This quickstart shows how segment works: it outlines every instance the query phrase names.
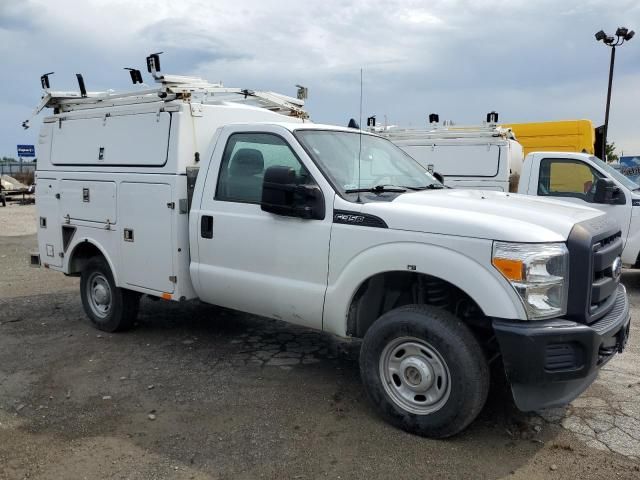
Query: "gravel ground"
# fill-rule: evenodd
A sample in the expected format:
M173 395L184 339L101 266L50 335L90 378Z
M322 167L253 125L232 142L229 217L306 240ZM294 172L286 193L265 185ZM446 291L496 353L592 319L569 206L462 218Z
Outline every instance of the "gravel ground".
M343 343L321 333L194 302L180 304L143 299L138 327L125 334L105 334L92 329L85 321L77 290L79 281L42 269L29 269L27 253L36 246L33 207L0 208L0 479L86 479L368 478L503 478L526 479L559 478L640 478L640 370L640 340L633 332L627 352L608 363L597 382L568 408L525 415L515 410L501 377L495 377L489 400L479 419L465 433L446 441L432 441L407 434L380 421L367 401L358 376L358 343ZM635 317L632 332L638 328L636 306L640 305L640 272L625 272L624 281L629 289Z
M12 201L7 203L7 207L0 206L0 236L19 236L35 234L37 230L36 213L36 209L35 205L20 205L18 202Z

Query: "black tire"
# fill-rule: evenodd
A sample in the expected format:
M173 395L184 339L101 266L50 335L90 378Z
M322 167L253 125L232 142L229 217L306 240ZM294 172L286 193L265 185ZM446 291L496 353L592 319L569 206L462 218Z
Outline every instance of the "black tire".
M457 434L468 426L482 410L488 394L490 373L487 360L478 342L467 326L451 313L438 308L422 305L408 305L390 311L380 317L370 328L365 335L360 355L361 376L367 394L382 416L390 423L408 432L431 438L445 438ZM420 381L424 377L410 374L426 370L414 369L413 373L405 366L422 354L426 362L438 362L433 370L427 369L436 380L429 389L439 401L432 404L416 405L420 401L428 401L431 397L420 394L406 401L407 408L400 404L409 396L414 395L411 383ZM385 366L402 359L400 374L395 374ZM417 357L410 355L408 350L403 350L404 344L414 348L418 345ZM438 376L435 371L443 371L448 378ZM389 348L397 343L396 351ZM421 345L426 345L427 350L421 349ZM435 411L427 411L431 407Z
M110 268L103 258L98 257L90 260L81 273L80 293L84 310L91 324L97 329L108 332L124 331L132 327L138 313L140 298L140 293L116 287ZM102 289L96 294L89 293L97 289ZM96 298L100 299L103 303L99 303Z

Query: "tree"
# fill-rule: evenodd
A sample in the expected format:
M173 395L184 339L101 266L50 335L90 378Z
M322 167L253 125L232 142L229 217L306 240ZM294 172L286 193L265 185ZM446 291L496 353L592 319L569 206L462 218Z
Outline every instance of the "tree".
M611 143L607 142L606 149L606 158L607 162L611 163L613 162L617 162L619 159L618 155L615 152L616 148L615 146L615 142L611 142Z

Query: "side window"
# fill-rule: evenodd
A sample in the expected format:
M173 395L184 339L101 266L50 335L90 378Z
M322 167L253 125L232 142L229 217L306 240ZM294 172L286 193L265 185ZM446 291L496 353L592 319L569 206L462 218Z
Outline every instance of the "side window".
M595 189L595 184L598 179L602 177L598 172L582 161L567 159L543 159L540 164L538 191L538 196L571 197L579 198L588 202L592 202Z
M224 151L217 183L215 199L219 200L246 203L260 203L262 196L262 185L265 170L272 166L285 166L293 168L296 173L298 184L311 183L309 174L285 140L275 134L261 133L238 133L230 136Z

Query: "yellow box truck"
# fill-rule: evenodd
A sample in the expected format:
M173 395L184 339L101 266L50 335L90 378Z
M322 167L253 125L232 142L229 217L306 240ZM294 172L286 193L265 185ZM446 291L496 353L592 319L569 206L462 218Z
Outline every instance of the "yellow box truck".
M501 127L511 128L519 142L523 147L525 156L531 152L546 151L576 152L594 154L595 131L591 120L580 119L582 120L574 120L539 122L505 124Z

